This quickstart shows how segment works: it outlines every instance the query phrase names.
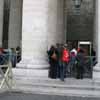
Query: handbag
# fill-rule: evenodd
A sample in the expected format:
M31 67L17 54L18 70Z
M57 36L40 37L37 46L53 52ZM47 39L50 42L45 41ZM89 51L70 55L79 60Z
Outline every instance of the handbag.
M52 59L57 60L57 56L55 52L55 50L51 57Z

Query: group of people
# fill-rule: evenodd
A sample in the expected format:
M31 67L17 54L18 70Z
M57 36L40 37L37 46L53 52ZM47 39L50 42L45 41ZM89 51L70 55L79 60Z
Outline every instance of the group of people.
M2 65L7 64L9 60L11 60L12 66L12 67L16 67L16 63L20 62L21 58L21 51L20 47L16 47L18 48L12 48L8 49L0 48L0 65Z
M50 67L49 70L49 77L54 79L59 78L63 81L64 81L64 79L68 76L66 76L68 72L71 76L73 72L73 69L76 73L75 77L78 79L83 79L84 70L84 66L86 66L85 53L84 49L82 48L76 48L74 47L70 50L69 51L68 44L63 44L65 45L61 44L57 44L56 46L52 45L50 49L50 50L47 51L49 60Z

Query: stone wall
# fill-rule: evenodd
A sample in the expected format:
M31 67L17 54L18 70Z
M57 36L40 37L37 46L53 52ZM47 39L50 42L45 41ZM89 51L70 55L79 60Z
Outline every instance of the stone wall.
M4 4L4 0L0 0L0 48L2 45L2 38L3 26L3 14Z
M10 7L10 13L9 28L8 43L8 47L12 48L16 48L16 47L21 45L21 41L22 29L22 0L10 0L10 4L11 2Z
M49 42L48 40L48 46L52 46L50 45L58 43L63 43L65 40L64 36L65 38L64 28L64 0L49 0L49 1L48 5L49 3L48 8L48 38Z
M67 20L67 39L70 40L93 40L94 24L94 13L95 13L94 9L95 11L94 6L95 5L94 2L96 1L92 0L83 0L81 6L81 7L78 14L76 13L73 0L66 0Z

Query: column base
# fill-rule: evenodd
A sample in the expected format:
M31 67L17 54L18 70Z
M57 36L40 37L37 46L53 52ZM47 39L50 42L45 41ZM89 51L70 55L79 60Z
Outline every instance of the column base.
M30 78L31 76L35 77L38 77L43 78L41 77L45 78L46 77L47 79L48 75L49 65L48 61L47 61L43 59L44 60L34 59L23 59L21 62L16 65L16 70L22 71L22 73L29 74ZM20 73L19 71L18 74Z
M22 59L22 61L15 66L18 68L23 68L36 69L48 69L49 68L49 64L47 60L41 59Z
M100 63L96 64L96 65L93 69L93 79L100 79Z

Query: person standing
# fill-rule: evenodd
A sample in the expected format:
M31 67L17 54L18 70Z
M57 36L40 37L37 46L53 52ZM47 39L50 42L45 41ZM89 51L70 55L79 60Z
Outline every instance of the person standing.
M68 64L70 60L70 56L69 51L67 48L67 44L66 43L63 47L62 56L62 60L61 58L62 62L62 66L60 68L60 78L63 82L64 81L64 77L66 74L66 69Z
M70 67L70 75L73 76L75 74L76 62L77 51L74 47L70 52L70 65L69 63Z
M56 79L57 77L57 51L55 47L55 46L52 45L49 51L47 52L49 57L49 62L50 66L49 71L49 77L53 79Z
M81 48L78 52L76 59L77 61L77 67L76 65L77 70L77 74L76 78L79 79L83 79L84 69L85 63L84 50L82 49Z
M57 43L56 45L57 55L57 78L60 78L60 68L62 65L62 58L61 60L62 54L62 48L63 50L62 44Z

